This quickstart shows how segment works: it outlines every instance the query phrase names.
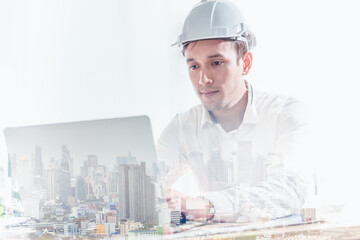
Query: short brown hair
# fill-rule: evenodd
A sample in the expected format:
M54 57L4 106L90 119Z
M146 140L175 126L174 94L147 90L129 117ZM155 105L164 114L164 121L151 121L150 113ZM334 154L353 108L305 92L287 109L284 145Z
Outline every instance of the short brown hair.
M222 39L226 41L230 41L234 44L232 44L236 52L237 56L237 62L239 62L242 56L248 52L247 45L244 41L236 40ZM185 52L187 48L191 42L187 42L183 44L182 49L182 53L184 57L185 53ZM194 41L192 42L196 42L198 41Z

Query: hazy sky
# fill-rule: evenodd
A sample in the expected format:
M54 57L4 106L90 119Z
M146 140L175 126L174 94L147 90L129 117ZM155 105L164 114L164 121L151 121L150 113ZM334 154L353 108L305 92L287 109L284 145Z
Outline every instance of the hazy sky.
M136 158L138 163L145 162L148 170L148 174L152 174L152 169L153 165L156 161L156 157L152 133L148 119L145 117L135 118L131 118L91 121L72 123L16 128L5 129L9 152L16 154L17 162L22 158L27 158L31 163L35 150L35 146L39 146L42 151L42 157L43 165L45 169L52 157L60 163L62 156L62 145L66 145L73 160L74 172L79 175L80 169L89 154L98 156L98 165L104 165L108 167L108 173L113 170L115 165L117 156L128 156L131 152L131 156Z
M170 46L176 39L186 14L197 1L189 0L120 1L70 0L57 1L53 0L0 0L0 128L29 125L147 114L151 117L155 139L167 123L177 112L181 112L198 103L188 78L183 58L178 48ZM314 148L309 153L321 176L324 190L335 195L354 194L345 187L355 181L359 182L359 158L357 137L360 133L360 115L357 109L360 74L359 69L360 43L358 0L308 0L298 1L268 0L242 1L238 3L257 37L258 45L254 51L254 62L248 80L257 89L295 96L308 105L310 119L315 133L312 139ZM0 143L2 165L6 162L5 142L2 136Z

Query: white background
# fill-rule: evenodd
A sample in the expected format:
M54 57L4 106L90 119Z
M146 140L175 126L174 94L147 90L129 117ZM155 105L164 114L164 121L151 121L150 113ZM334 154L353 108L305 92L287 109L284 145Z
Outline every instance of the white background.
M188 79L184 61L178 48L170 46L176 39L186 14L197 1L191 0L139 0L135 1L53 0L0 0L0 127L29 125L147 114L151 117L156 139L163 128L177 112L181 112L198 103ZM359 168L359 112L360 95L358 91L360 44L358 1L354 0L319 1L253 0L249 1L237 1L257 37L258 46L254 51L254 62L252 70L247 79L258 89L294 96L306 103L314 133L312 138L314 149L308 152L318 173L319 191L343 202L358 198ZM5 166L7 159L4 138L0 136L1 164Z

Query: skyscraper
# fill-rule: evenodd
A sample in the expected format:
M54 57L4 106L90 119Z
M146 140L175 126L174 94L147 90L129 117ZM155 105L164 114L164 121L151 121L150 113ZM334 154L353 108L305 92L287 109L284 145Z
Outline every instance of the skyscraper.
M8 177L15 177L16 175L16 171L17 163L16 154L9 154L8 157Z
M216 149L214 149L208 162L207 167L207 175L209 180L210 188L214 191L219 190L224 188L228 182L228 173L226 165L223 159L222 159L220 151Z
M122 218L130 218L129 205L129 165L125 164L123 164L118 166L119 170L119 176L118 191L117 189L119 196L119 217Z
M129 172L129 203L130 215L130 219L141 222L145 222L145 203L146 199L145 178L146 174L145 163L142 162L140 166L138 165L130 165Z
M57 166L57 164L54 158L53 157L50 161L50 162L46 169L46 184L47 200L55 200L59 198L60 194L60 181L59 166Z
M32 178L31 180L34 188L40 190L44 188L44 183L45 183L43 166L42 155L42 150L39 146L35 146L35 150L32 157Z
M108 192L111 193L116 193L120 192L118 190L119 187L118 187L120 180L120 174L119 169L118 167L111 171L109 178L108 185Z
M79 175L76 179L75 196L77 200L84 201L86 200L86 183L84 177L80 176Z
M32 174L34 175L41 176L42 178L43 174L43 168L42 155L42 151L40 147L39 146L35 146L35 152L33 153L32 166Z
M137 162L136 163L136 158L131 155L131 153L130 151L128 155L117 156L116 159L116 165L127 164L136 164Z
M156 223L155 200L155 186L151 181L150 177L146 175L146 165L143 161L141 164L119 164L119 175L120 175L118 188L119 190L119 208L120 218L126 218L140 222L152 223Z
M60 202L66 203L68 202L68 198L71 194L71 165L71 160L70 153L65 144L62 147L62 159L61 159L59 172L60 176Z

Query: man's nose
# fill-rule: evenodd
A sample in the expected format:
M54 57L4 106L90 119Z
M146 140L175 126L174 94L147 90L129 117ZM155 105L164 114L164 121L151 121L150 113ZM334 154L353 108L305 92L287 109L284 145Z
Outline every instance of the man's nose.
M203 85L212 84L213 81L210 76L209 72L204 69L204 70L201 71L199 78L199 84Z

